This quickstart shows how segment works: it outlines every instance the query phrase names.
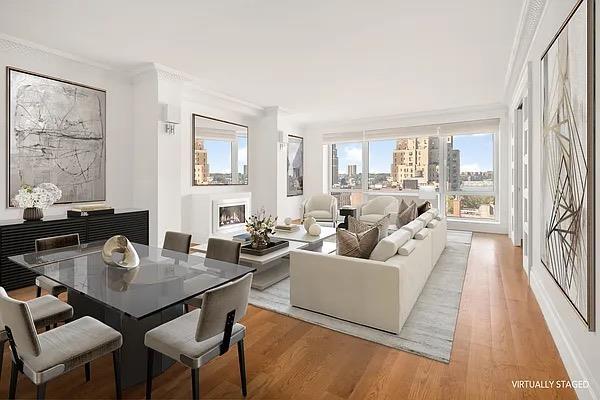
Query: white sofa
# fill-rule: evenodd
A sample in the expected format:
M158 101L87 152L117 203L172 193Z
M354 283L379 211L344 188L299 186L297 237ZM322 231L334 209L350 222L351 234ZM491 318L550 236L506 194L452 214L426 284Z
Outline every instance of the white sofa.
M303 250L291 250L290 255L290 302L294 306L325 314L345 320L398 334L402 328L425 284L446 242L446 226L445 219L441 219L435 228L423 228L424 222L418 222L413 225L421 227L415 232L403 227L378 243L378 249L385 249L388 255L394 253L388 258L383 260L386 256L379 252L379 260L353 258L337 255L331 255ZM414 246L414 250L408 255L398 255L397 237L406 235L408 230L410 238L400 248ZM414 239L417 233L426 235L422 240Z

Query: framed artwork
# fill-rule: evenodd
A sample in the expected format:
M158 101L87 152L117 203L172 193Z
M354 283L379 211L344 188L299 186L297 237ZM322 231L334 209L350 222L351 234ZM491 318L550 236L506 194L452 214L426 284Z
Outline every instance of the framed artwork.
M62 197L57 204L99 201L106 200L106 148L105 144L106 130L106 91L10 67L7 67L7 205L11 207L11 200L23 184L33 186L46 182L55 184L62 192Z
M594 0L581 0L577 4L544 53L541 60L542 72L543 125L542 136L542 210L543 232L541 247L541 261L569 301L591 331L595 331L595 202L594 196L595 106L594 73L595 69L594 50Z
M303 138L298 136L288 135L287 154L287 196L289 197L301 195L303 194Z
M248 126L196 114L192 114L192 186L248 185Z

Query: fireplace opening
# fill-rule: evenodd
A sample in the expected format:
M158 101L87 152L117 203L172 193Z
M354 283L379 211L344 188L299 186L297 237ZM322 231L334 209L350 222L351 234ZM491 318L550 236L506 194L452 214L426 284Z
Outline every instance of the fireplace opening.
M240 224L245 222L245 207L244 203L239 205L219 206L219 227L224 227L224 226Z

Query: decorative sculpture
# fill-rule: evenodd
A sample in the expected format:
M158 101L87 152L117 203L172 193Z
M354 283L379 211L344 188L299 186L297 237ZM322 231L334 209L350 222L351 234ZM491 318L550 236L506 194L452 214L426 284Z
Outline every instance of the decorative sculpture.
M139 256L131 242L123 235L116 235L107 240L102 250L102 258L106 264L123 268L130 269L138 267L140 262ZM112 254L116 252L124 254L121 261L115 261Z
M309 216L304 219L303 225L306 231L309 232L309 228L314 224L316 224L316 220L314 217L310 216Z
M316 224L311 225L308 230L308 234L312 236L319 236L321 233L321 227L319 224L315 223Z

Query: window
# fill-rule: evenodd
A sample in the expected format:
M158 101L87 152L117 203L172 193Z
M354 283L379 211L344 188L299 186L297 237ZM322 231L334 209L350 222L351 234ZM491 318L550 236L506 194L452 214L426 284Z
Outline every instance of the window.
M471 135L461 135L449 136L447 142L447 157L446 208L448 216L459 218L496 219L495 210L494 146L495 134L473 134Z
M343 143L331 145L331 189L361 189L362 181L362 143Z
M417 190L424 186L432 186L437 190L439 183L440 137L417 137L415 138L403 138L392 140L369 141L369 190Z

